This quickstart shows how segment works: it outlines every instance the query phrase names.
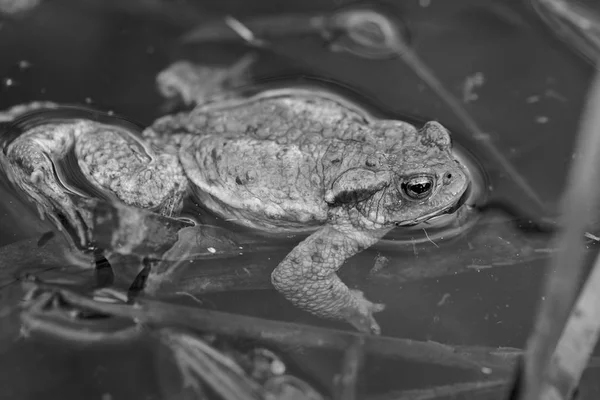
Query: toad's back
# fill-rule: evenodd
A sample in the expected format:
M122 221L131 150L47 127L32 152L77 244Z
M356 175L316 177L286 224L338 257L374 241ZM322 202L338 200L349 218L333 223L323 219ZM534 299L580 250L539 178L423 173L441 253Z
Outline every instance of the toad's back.
M199 200L206 206L223 217L247 226L274 231L307 231L323 224L327 218L328 206L324 199L325 190L339 172L351 168L375 148L368 143L372 138L368 123L362 115L332 100L315 96L279 96L271 94L267 96L199 107L191 113L158 121L153 128L156 132L180 133L180 160Z
M248 226L276 231L308 231L326 222L328 205L324 202L325 181L332 171L323 166L323 156L334 148L349 144L343 137L367 130L362 117L330 100L318 98L293 98L282 96L235 103L223 106L199 108L189 115L185 125L196 134L186 137L181 145L180 160L195 190L196 195L203 204L222 216Z
M209 135L191 138L189 146L182 146L180 159L200 202L225 218L234 220L243 225L275 231L305 231L320 225L327 219L327 205L323 199L324 187L322 171L319 171L318 154L307 152L295 144L280 144L271 140L259 140L248 137L228 138L216 135Z
M248 136L260 139L276 140L280 143L289 143L303 140L306 136L317 135L321 138L353 139L360 140L368 135L367 121L361 113L331 99L319 96L313 92L288 93L283 91L272 91L247 99L241 99L201 106L189 113L166 116L156 121L152 127L151 132L168 136L178 133L201 135L217 134L226 137Z

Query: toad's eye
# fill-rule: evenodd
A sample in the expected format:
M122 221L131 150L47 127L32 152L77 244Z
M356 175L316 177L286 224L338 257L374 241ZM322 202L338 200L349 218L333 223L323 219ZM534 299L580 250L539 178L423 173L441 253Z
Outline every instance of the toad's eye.
M431 194L433 187L433 179L429 177L425 176L418 176L410 179L402 184L402 188L405 194L411 199L415 200L419 200L423 199L427 197Z

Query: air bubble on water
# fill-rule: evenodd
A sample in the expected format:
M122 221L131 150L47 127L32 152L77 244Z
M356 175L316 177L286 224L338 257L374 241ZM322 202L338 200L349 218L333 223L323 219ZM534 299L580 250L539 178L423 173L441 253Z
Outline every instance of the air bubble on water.
M16 85L16 81L13 79L9 77L5 77L7 78L3 78L2 83L3 86L6 87L11 87Z
M207 250L211 253L213 254L216 253L216 249L212 247L208 247Z
M86 104L91 104L93 101L91 97L86 97L85 100Z
M18 65L19 69L24 70L30 68L32 65L29 61L25 60L20 60L18 63Z

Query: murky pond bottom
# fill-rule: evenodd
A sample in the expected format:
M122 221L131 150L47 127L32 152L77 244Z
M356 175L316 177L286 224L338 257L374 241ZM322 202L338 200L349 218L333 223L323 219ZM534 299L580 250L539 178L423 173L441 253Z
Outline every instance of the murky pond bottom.
M581 107L592 69L545 30L534 14L524 6L460 1L451 5L433 1L427 8L417 1L403 3L400 11L410 31L412 47L484 130L486 138L474 138L455 115L400 59L365 60L351 54L330 52L315 36L282 37L260 52L253 74L261 78L308 82L307 75L340 89L345 96L382 115L416 121L436 119L451 129L458 157L468 165L476 182L471 200L508 202L533 219L553 215L563 187ZM523 347L532 326L550 247L548 235L523 232L506 214L468 212L449 231L447 222L392 232L378 244L347 261L339 275L350 287L363 290L367 298L388 305L377 317L386 336L461 345ZM1 20L0 109L35 100L88 104L126 116L146 125L164 113L164 103L155 89L155 75L173 61L184 59L210 64L229 64L250 50L238 42L180 45L178 37L200 21L183 18L165 19L136 9L82 6L66 0L44 3L20 20ZM62 245L56 236L40 247L36 241L52 227L40 221L32 208L5 185L1 188L0 229L2 284L0 315L2 319L0 398L57 398L163 398L175 364L156 355L156 343L151 340L81 346L43 336L23 336L14 307L24 294L13 280L25 270L40 277L91 280L93 269L64 269L64 259L54 255ZM295 308L269 287L268 274L298 241L292 237L266 251L248 251L234 257L198 258L182 272L182 286L163 297L171 303L283 321L349 330L348 325L316 318ZM370 393L429 387L467 379L446 368L406 363L388 365L380 360L369 364L364 380ZM341 363L340 354L280 347L291 369L325 391ZM242 4L197 3L191 8L216 17L232 12L239 18L259 12L318 13L337 4L278 5L259 1L253 10ZM540 206L496 161L482 141L491 141L544 203ZM220 273L242 277L225 292L211 293L217 289L197 290L198 284ZM124 285L140 268L129 261L113 261L119 283ZM230 230L232 225L209 217L208 221ZM598 396L592 384L583 395ZM585 382L597 379L592 370ZM272 239L256 238L259 244ZM167 384L155 377L166 376Z

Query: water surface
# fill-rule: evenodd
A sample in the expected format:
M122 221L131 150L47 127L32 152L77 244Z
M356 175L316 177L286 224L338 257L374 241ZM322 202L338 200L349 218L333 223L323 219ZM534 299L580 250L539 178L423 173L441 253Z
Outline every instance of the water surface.
M585 92L593 70L588 63L547 31L531 10L522 4L462 0L451 2L406 1L396 8L410 29L412 48L451 92L457 96L501 154L505 156L544 203L536 204L493 159L477 139L471 136L450 109L399 59L368 60L329 51L316 35L277 39L270 50L261 51L254 74L260 78L307 75L348 85L369 106L386 115L438 120L452 129L456 143L480 165L489 181L485 191L487 199L508 202L535 219L554 215L562 191ZM0 82L0 109L35 100L88 104L123 115L147 125L162 114L163 101L153 85L156 74L171 62L183 58L210 64L229 64L250 50L239 42L181 46L177 39L195 24L228 13L240 18L263 13L328 11L341 3L309 1L295 5L269 1L240 2L232 1L187 2L197 13L183 12L181 18L164 17L111 6L113 1L102 7L91 1L48 1L23 17L0 19ZM546 239L528 236L513 228L505 219L481 218L460 236L428 239L420 232L414 232L415 245L400 233L392 234L389 240L349 260L342 270L371 299L387 303L388 308L378 316L385 335L455 344L523 347L530 330L544 273ZM11 345L2 344L0 391L1 398L79 398L110 393L113 398L160 398L152 378L154 372L144 360L149 350L147 345L71 351L70 347L19 339ZM345 325L318 319L295 309L274 291L257 290L198 295L207 307L249 315L347 329ZM49 228L39 221L35 212L4 186L0 195L0 246L41 235ZM444 380L441 372L433 368L410 372L408 367L396 375L369 373L369 386L381 388L400 385L405 388L424 387ZM402 278L403 266L412 264L435 269L444 263L474 266L471 273L450 276L440 273L434 278L416 281ZM249 255L242 262L275 266L290 247L273 252ZM379 256L387 258L386 279L371 279L351 271L370 270ZM467 81L478 76L481 84L468 93Z

